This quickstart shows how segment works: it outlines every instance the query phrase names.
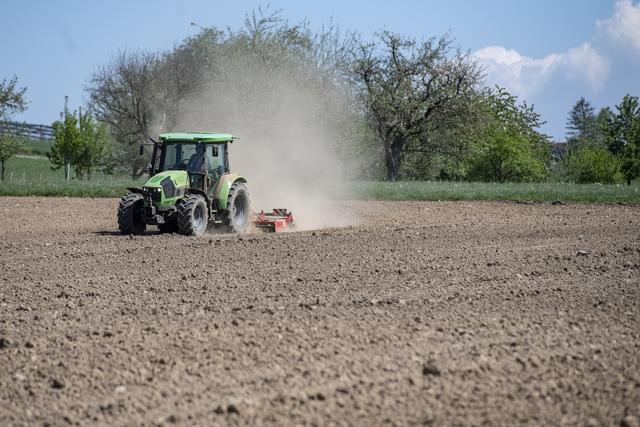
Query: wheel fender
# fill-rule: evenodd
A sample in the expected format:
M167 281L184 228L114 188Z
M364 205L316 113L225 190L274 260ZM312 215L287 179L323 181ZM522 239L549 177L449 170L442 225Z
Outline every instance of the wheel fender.
M227 208L227 201L230 189L233 184L237 182L247 183L247 180L243 177L239 175L235 174L226 174L221 177L217 185L215 190L214 197L216 202L216 206L218 210L223 210Z
M127 188L128 191L132 193L144 194L142 190L143 189L135 188Z

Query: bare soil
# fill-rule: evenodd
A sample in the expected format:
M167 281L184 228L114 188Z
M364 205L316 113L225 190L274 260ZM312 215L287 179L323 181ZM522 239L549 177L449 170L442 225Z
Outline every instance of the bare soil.
M0 425L203 425L378 424L491 425L637 425L640 407L640 206L621 206L490 203L347 203L341 208L356 211L361 223L349 227L279 234L209 235L199 238L155 234L133 237L116 234L116 199L0 198Z

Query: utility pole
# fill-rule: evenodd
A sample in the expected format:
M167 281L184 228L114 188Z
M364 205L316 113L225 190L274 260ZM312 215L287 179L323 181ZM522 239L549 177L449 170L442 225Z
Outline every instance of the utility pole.
M70 157L69 159L70 154L68 152L68 147L64 153L64 167L65 181L70 181ZM62 120L63 125L66 129L66 120L68 112L68 96L65 94L64 113ZM68 138L70 136L65 135L65 138ZM66 130L65 132L66 135ZM68 141L67 144L68 146Z

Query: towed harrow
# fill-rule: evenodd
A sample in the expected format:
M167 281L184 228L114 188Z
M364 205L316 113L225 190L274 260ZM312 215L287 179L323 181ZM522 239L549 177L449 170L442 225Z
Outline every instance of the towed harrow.
M275 210L274 208L272 212L266 212L262 211L258 213L255 213L251 221L254 226L259 229L265 231L276 232L285 231L294 226L295 222L293 215L286 209L280 208Z

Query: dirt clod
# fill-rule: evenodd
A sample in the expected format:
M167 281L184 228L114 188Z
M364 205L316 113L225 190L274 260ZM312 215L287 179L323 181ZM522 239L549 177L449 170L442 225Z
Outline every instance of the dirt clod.
M426 376L440 376L441 372L439 368L432 363L428 363L424 365L423 364L422 371L423 375Z
M56 378L52 378L54 379L51 379L50 384L51 388L56 389L63 389L65 386L64 382L61 380Z

